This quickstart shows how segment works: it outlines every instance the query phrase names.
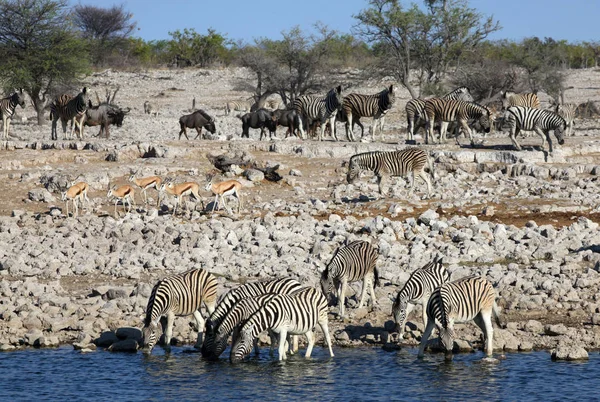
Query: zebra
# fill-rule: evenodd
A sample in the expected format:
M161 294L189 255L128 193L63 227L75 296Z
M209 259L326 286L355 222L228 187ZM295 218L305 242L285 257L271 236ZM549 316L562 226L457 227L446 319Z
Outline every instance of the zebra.
M415 304L421 303L424 327L427 327L427 318L426 309L429 298L433 291L444 283L450 281L450 275L442 264L442 258L436 257L433 261L414 271L399 292L394 302L392 309L392 315L396 324L396 330L399 334L399 339L403 338L406 321Z
M567 126L565 134L567 136L572 136L573 134L574 119L578 105L571 103L567 103L565 104L560 104L556 105L554 112L565 119Z
M3 128L3 139L8 141L9 133L9 127L11 119L15 112L17 104L22 107L20 108L25 108L25 95L22 88L17 90L12 94L6 98L0 99L0 115L2 116Z
M553 112L547 110L516 106L508 107L506 114L510 128L510 139L518 152L522 149L515 139L521 130L535 131L542 139L542 150L545 150L545 141L547 137L549 145L549 151L553 152L552 142L549 135L549 130L554 130L554 134L560 145L564 144L563 134L568 126L564 118Z
M211 314L206 323L206 336L203 344L201 350L203 357L210 359L215 359L219 357L214 354L216 332L228 313L237 302L248 297L256 297L261 295L270 293L283 294L288 294L301 288L302 286L297 280L287 278L265 281L248 283L240 286L230 291L222 297L213 313Z
M538 96L534 93L525 93L517 94L514 92L507 91L501 92L502 108L505 110L512 106L519 106L540 109L540 102Z
M395 95L393 85L378 93L373 95L367 95L352 93L344 97L342 104L342 108L346 115L347 119L346 125L347 129L347 133L349 141L355 141L353 130L353 114L357 117L373 117L373 123L371 128L372 140L375 141L375 130L379 124L380 131L383 131L384 118L386 113L392 108L395 102Z
M309 359L315 342L313 330L318 323L324 334L329 350L330 356L334 357L331 344L331 340L328 328L328 305L326 297L318 290L314 288L305 288L292 294L286 295L278 294L265 304L245 322L239 330L239 334L232 346L230 356L230 362L236 363L242 360L252 350L255 338L265 330L270 329L279 336L278 356L280 361L287 359L285 343L288 334L293 335L305 334L308 342L305 357Z
M339 309L339 316L344 318L345 310L345 294L349 282L363 280L360 302L357 308L362 308L367 295L367 290L370 290L372 305L375 304L376 298L374 290L374 285L379 285L379 276L376 266L378 255L378 251L369 242L358 240L337 249L332 258L321 275L320 283L324 295L328 296L333 293L337 293Z
M414 141L414 133L422 126L424 126L425 120L425 100L416 98L418 99L412 99L408 101L405 107L407 118L407 128L408 132L407 136L407 140ZM461 86L446 94L441 98L448 100L460 100L470 102L475 101L470 92L469 88L465 86Z
M427 131L425 143L428 143L429 135L434 143L433 130L434 124L436 120L441 120L440 135L440 142L445 142L446 138L446 133L449 122L457 121L459 128L461 127L468 133L471 145L474 146L472 132L467 122L472 119L482 127L485 133L489 133L491 130L492 119L491 112L488 108L472 102L461 101L457 100L448 100L437 98L433 98L425 101L425 109L427 124ZM455 138L458 145L460 145L457 134Z
M197 341L194 347L201 348L204 326L204 320L200 312L202 301L210 315L214 312L217 295L217 280L214 275L202 269L192 269L182 273L170 276L158 281L154 287L150 296L146 310L146 314L142 331L143 335L143 349L145 349L149 354L158 340L157 334L159 321L162 316L167 316L167 321L165 333L165 347L169 348L172 335L173 324L175 316L185 316L193 314L196 321L198 334Z
M427 185L427 198L429 198L431 193L431 182L424 169L427 163L432 180L434 176L433 164L432 160L425 151L415 147L411 147L396 151L375 151L362 153L353 155L348 163L347 182L351 184L355 181L361 170L372 170L378 179L379 191L380 195L383 195L384 182L388 176L400 176L404 177L411 174L411 183L410 194L412 195L415 182L415 176L418 175Z
M277 110L280 109L282 102L278 100L274 99L270 99L272 100L266 100L266 101L263 107L269 109L273 110Z
M225 114L228 115L233 111L238 111L243 112L245 113L250 111L252 104L248 101L228 101L225 105Z
M492 357L493 347L493 329L491 319L493 315L498 326L501 326L498 306L495 301L496 295L492 284L484 278L471 276L443 284L433 292L428 302L426 311L428 318L428 322L421 339L418 354L419 359L423 357L425 347L434 327L437 326L440 336L441 343L445 351L447 360L452 359L452 351L455 337L454 324L467 322L472 320L483 332L485 340L485 352L488 357Z
M144 111L145 114L149 114L149 115L157 117L159 112L156 106L148 101L145 101L143 105Z
M321 126L319 133L319 140L321 142L327 121L328 119L331 127L334 128L337 111L342 108L342 88L340 84L339 86L330 90L325 97L313 96L306 95L296 98L293 103L293 107L299 115L305 117L309 122L313 121L320 122ZM305 139L305 134L302 121L304 120L300 118L299 125L300 135ZM332 135L337 142L337 137L333 128Z
M57 122L60 117L64 134L66 140L66 129L67 121L75 119L85 113L88 107L89 95L86 87L84 87L82 91L77 96L73 97L66 94L56 98L54 102L51 105L52 129L51 136L52 140L57 140ZM79 138L82 138L83 132L83 123L79 127L80 131ZM73 135L75 126L71 126L71 138Z

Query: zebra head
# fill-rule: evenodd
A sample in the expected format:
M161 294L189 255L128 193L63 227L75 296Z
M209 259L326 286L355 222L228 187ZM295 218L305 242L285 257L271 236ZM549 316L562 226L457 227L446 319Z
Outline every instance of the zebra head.
M343 97L342 96L342 89L341 85L338 86L334 88L333 88L328 92L327 97L331 103L334 109L341 110L342 110Z
M321 289L323 294L327 300L328 304L331 304L333 300L332 294L335 292L335 280L329 272L328 267L322 272L320 281Z
M254 323L246 323L242 328L239 333L239 335L234 342L231 348L230 357L230 363L237 363L239 362L252 351L253 347L254 335L253 337Z
M452 359L452 352L454 344L455 333L453 329L447 328L441 326L437 329L439 329L440 338L442 346L445 350L446 360Z
M399 333L399 339L403 339L402 338L404 331L404 324L406 323L407 315L407 309L408 301L400 297L397 297L393 304L392 311L392 315L394 319L395 325L395 331Z
M351 158L348 164L347 179L348 184L352 184L356 179L359 175L361 169L360 169L359 165L355 159Z
M216 360L219 356L215 354L215 335L214 331L211 333L206 332L204 339L201 349L202 356L209 360Z
M564 118L560 117L561 121L559 125L555 128L554 133L554 134L557 139L559 144L563 145L565 141L563 137L566 130L567 126L566 120Z
M25 108L25 95L23 89L24 88L20 88L12 95L11 99L14 103L19 105L23 108Z
M219 328L216 333L214 337L214 341L211 349L212 355L216 358L221 355L226 348L228 343L229 332L223 328ZM238 336L233 336L234 344Z
M147 353L150 353L156 344L158 340L158 323L154 321L151 321L145 325L142 330L142 350Z
M393 84L391 86L384 91L386 96L384 98L384 110L386 111L392 108L396 100L395 95Z
M493 120L491 116L491 112L489 108L485 107L484 106L485 112L479 117L478 122L481 127L485 133L490 133L492 125Z

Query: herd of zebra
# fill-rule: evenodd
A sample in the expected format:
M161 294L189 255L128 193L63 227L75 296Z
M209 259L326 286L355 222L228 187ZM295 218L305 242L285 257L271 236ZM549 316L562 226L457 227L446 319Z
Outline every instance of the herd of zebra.
M314 329L318 324L322 331L330 356L334 357L328 326L329 305L333 295L337 296L339 307L338 317L344 318L345 293L348 283L362 280L362 292L358 308L362 307L369 289L373 306L376 302L374 286L379 284L377 266L378 251L367 241L357 240L337 249L320 278L321 289L305 286L290 277L247 283L230 290L217 302L218 278L203 269L194 269L159 280L153 288L147 306L142 332L142 349L149 354L160 339L160 318L165 317L163 344L168 351L172 337L174 317L194 315L198 335L195 345L206 359L215 360L225 351L231 335L230 362L240 362L255 349L258 354L257 337L268 330L271 340L271 354L277 342L279 360L286 360L288 351L293 354L298 350L298 335L305 335L307 340L306 358L310 357L315 342ZM444 267L441 258L437 257L429 263L413 272L399 292L393 304L392 315L396 325L395 329L401 342L408 315L416 303L423 306L424 331L417 356L422 357L432 330L437 327L442 347L447 359L451 359L455 336L454 324L472 321L483 330L486 356L491 357L493 350L493 333L492 318L501 326L495 292L490 282L483 277L471 276L450 281L450 275ZM202 303L209 315L206 324L201 312Z

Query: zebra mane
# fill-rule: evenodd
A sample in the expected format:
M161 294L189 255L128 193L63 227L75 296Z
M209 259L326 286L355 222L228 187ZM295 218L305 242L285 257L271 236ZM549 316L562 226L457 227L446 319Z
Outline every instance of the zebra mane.
M144 325L146 326L150 325L150 324L152 320L152 313L154 309L156 293L159 287L163 282L162 280L159 280L153 288L150 296L146 310L146 315L144 321Z

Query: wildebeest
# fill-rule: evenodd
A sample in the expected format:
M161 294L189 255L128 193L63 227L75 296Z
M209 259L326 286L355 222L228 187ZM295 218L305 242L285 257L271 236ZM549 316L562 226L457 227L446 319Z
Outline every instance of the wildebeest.
M216 131L215 122L213 117L209 115L203 110L199 109L192 113L184 116L180 117L179 121L180 125L179 139L180 141L182 133L189 140L187 133L186 128L195 128L197 132L197 136L193 139L196 139L201 136L202 132L202 128L206 128L210 133L214 134Z
M265 133L265 128L269 129L270 139L275 134L277 125L277 118L273 112L265 109L260 109L255 112L247 113L242 116L236 116L242 120L242 137L249 138L249 128L261 129L260 139L261 141Z
M282 125L280 126L288 127L288 131L285 136L286 138L290 135L296 135L295 130L298 129L300 116L298 114L295 110L288 110L278 109L273 112L277 119L277 125Z
M341 122L345 123L345 128L346 136L350 142L350 139L348 133L349 129L347 116L343 109L342 110L338 110L336 118L336 122ZM362 123L360 121L360 115L356 115L353 117L352 126L353 131L354 129L354 125L358 124L361 129L361 138L364 137L364 127Z
M130 108L123 109L113 104L104 102L96 106L93 106L91 101L88 101L88 107L85 113L80 117L75 119L76 126L80 126L83 122L83 126L100 126L98 137L101 137L103 132L105 133L105 138L109 139L109 125L115 125L121 127L126 114L130 112Z

